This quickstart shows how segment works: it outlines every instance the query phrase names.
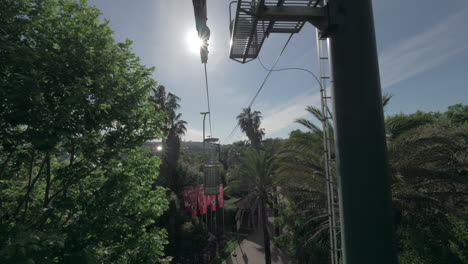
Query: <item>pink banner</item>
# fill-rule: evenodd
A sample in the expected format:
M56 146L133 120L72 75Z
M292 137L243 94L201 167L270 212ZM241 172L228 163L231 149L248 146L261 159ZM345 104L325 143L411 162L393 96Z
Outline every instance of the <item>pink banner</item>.
M192 188L191 192L190 190L190 202L192 218L196 218L197 216L197 192L195 188Z
M205 196L203 196L203 206L201 212L201 214L207 214L207 206L208 202L207 201L207 197Z
M219 208L223 208L224 206L224 194L223 189L224 191L223 184L220 184L219 188L218 201Z
M210 201L211 203L211 209L212 211L216 211L216 195L211 195Z

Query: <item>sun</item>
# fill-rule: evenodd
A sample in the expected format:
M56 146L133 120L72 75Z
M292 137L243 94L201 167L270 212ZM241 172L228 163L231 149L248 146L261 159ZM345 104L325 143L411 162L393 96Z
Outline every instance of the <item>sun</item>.
M188 48L192 53L197 54L200 52L200 47L203 45L203 41L199 38L197 32L194 30L192 31L187 32L186 37L186 41Z

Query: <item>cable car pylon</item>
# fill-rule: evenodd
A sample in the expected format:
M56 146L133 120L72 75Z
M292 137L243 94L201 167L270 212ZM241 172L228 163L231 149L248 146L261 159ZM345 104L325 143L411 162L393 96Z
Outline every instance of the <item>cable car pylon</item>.
M338 247L338 234L340 231L339 221L337 221L338 215L337 211L339 205L336 190L336 180L335 176L336 168L336 163L334 157L332 128L330 122L332 121L333 117L328 105L331 98L331 88L332 82L330 74L329 75L330 70L328 48L328 40L325 38L321 38L317 29L317 56L319 65L320 79L321 115L322 129L324 169L326 182L327 203L328 219L329 224L330 250L331 264L339 264L339 256L340 250Z
M338 186L338 200L340 204L341 247L344 264L397 264L394 248L391 205L390 178L388 168L381 89L371 0L350 1L346 0L279 0L275 1L255 0L238 0L234 17L230 13L231 23L230 59L245 63L257 58L265 39L272 33L298 33L307 21L318 29L320 39L329 39L328 53L331 65L333 116ZM332 261L336 260L333 252ZM330 191L331 198L335 195Z

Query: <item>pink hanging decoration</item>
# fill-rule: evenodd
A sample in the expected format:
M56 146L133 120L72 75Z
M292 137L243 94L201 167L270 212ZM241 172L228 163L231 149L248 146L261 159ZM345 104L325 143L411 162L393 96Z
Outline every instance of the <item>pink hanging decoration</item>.
M191 212L192 218L196 218L197 216L197 192L195 188L192 188L191 192L190 193L190 198Z
M203 185L199 185L198 188L198 208L200 212L200 214L206 214L206 199L204 195L204 187Z
M207 204L208 206L207 197L205 196L203 196L203 206L201 212L201 214L206 214L207 212Z

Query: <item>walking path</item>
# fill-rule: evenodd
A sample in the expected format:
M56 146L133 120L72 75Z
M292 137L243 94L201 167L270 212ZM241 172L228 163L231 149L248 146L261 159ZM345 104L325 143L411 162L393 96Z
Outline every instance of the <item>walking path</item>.
M225 264L264 264L264 259L263 232L260 230L250 234L247 238L243 240L233 253L222 263ZM286 253L282 250L278 248L271 243L271 250L272 264L285 264L289 263L289 259Z

